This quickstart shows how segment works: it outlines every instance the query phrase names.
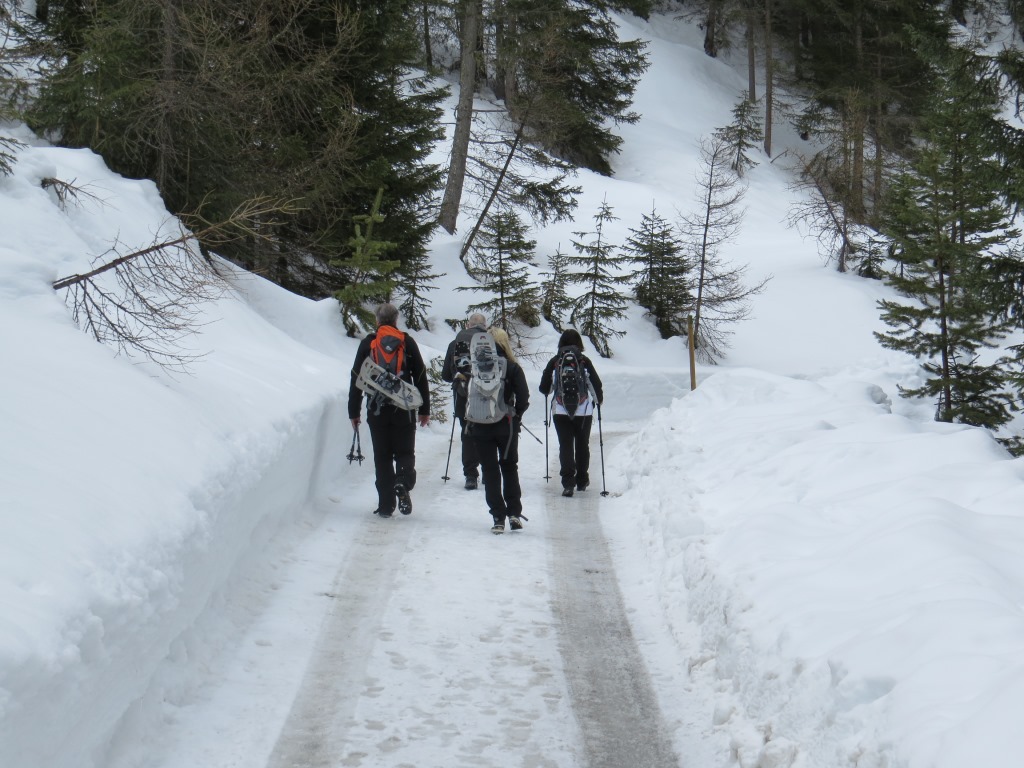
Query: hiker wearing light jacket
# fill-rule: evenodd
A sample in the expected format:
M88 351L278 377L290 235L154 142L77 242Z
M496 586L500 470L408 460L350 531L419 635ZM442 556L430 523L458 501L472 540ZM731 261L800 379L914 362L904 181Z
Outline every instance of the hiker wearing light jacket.
M511 531L520 531L526 518L523 514L522 494L518 471L518 440L522 417L529 406L529 390L524 371L516 360L507 334L503 329L491 327L488 332L495 345L497 354L504 358L505 375L499 391L507 414L493 423L482 423L474 420L472 403L474 396L471 384L467 409L467 434L475 443L480 462L486 500L493 523L491 531L496 534L503 534L507 520Z
M558 343L558 354L551 358L542 373L539 390L544 396L554 395L550 415L556 431L559 447L560 476L563 496L570 497L577 491L584 491L589 485L590 437L595 409L603 403L603 390L601 381L592 362L583 352L583 341L578 331L570 328L562 333Z
M412 510L410 493L416 482L415 457L415 430L418 423L425 428L429 422L430 395L426 367L417 344L411 336L397 329L399 311L392 303L380 304L376 311L377 330L361 340L353 364L348 402L348 415L355 430L361 422L363 392L357 382L364 362L368 357L381 364L385 363L380 350L383 343L394 340L401 355L397 358L398 378L414 386L422 398L417 410L406 409L392 401L375 395L371 390L366 392L367 418L372 444L378 504L374 513L383 518L391 517L397 503L401 514L410 514Z

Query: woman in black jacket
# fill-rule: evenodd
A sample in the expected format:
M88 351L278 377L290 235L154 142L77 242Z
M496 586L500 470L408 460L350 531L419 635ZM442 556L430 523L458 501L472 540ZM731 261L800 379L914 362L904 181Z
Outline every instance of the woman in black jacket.
M590 440L594 410L603 403L603 390L601 381L591 361L583 352L583 341L577 330L569 329L562 333L558 345L558 353L549 360L542 374L539 389L543 395L554 394L551 413L559 444L560 475L564 496L571 497L575 491L583 491L589 486Z

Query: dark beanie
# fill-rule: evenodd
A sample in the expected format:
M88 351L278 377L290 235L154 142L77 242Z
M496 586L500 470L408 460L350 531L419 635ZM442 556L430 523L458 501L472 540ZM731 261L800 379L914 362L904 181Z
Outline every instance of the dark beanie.
M583 346L583 341L578 331L574 329L566 329L561 335L557 346L560 348L568 346L577 346L582 352Z

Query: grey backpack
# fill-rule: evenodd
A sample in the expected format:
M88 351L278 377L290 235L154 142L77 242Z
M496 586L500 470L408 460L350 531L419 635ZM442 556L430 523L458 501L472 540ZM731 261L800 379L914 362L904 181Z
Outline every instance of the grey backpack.
M511 415L513 410L506 401L505 383L508 367L508 360L498 354L496 343L490 333L480 332L474 335L470 342L470 363L471 373L468 385L465 419L470 423L494 424Z

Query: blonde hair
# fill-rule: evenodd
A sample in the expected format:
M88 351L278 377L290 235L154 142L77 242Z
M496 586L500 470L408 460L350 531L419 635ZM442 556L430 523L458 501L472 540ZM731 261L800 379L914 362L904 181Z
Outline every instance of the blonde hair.
M517 362L516 358L513 351L509 336L505 330L499 327L490 327L488 331L505 353L508 359L513 362Z

